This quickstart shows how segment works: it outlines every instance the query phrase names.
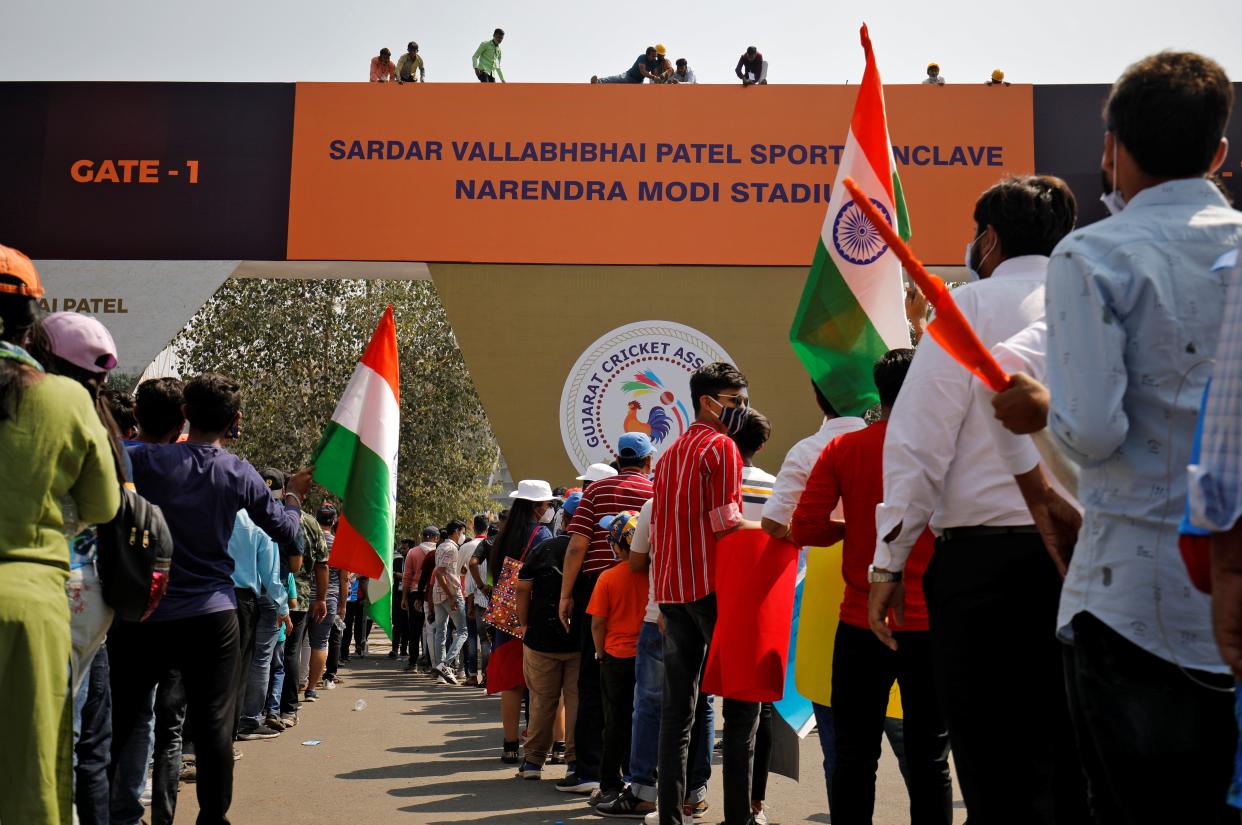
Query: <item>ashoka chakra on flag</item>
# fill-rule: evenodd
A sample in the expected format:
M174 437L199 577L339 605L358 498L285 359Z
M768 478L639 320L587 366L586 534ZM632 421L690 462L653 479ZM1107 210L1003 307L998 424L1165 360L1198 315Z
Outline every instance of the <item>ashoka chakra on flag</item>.
M838 254L851 263L857 265L867 265L876 261L888 250L888 246L855 203L850 199L839 211L833 223L833 243ZM872 202L891 226L892 220L888 210L882 202L872 198Z

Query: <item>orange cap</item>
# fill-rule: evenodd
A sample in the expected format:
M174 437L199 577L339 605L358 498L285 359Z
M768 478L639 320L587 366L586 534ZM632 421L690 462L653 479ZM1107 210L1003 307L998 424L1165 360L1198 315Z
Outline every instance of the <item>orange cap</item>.
M14 277L20 282L16 284L0 282L0 292L20 295L35 299L43 297L44 293L39 276L31 260L25 255L19 251L10 247L0 245L0 276L6 275Z

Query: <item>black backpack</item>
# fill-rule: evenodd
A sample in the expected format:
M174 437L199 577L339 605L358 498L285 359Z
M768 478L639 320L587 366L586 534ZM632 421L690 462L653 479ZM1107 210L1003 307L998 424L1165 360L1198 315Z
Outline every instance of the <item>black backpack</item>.
M114 520L97 527L97 563L104 601L116 611L117 618L129 621L144 621L155 609L167 589L173 545L171 533L160 508L129 489L123 487L121 506Z

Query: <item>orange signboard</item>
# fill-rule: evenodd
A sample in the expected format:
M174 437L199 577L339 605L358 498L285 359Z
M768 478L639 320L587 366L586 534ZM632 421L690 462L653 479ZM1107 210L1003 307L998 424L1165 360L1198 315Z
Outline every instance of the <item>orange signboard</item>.
M299 84L296 89L288 244L290 260L376 260L588 264L808 265L822 225L856 94L854 86L680 86ZM970 214L978 193L1005 174L1034 172L1032 87L894 86L886 89L890 133L911 217L914 249L930 264L958 264L972 228Z

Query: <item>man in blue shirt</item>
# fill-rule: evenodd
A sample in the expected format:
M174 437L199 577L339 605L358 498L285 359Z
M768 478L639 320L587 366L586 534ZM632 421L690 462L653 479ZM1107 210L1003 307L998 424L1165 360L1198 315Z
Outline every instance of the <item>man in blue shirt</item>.
M1233 90L1221 66L1197 54L1162 52L1130 66L1113 87L1105 110L1104 201L1114 216L1070 235L1054 251L1047 274L1046 311L1048 328L1047 389L1022 374L997 400L1002 421L1015 433L1047 428L1057 446L1082 467L1078 495L1086 510L1063 588L1057 629L1065 647L1066 683L1094 811L1099 822L1236 822L1225 804L1236 734L1228 671L1213 641L1208 597L1192 588L1176 544L1187 491L1186 473L1199 404L1217 345L1227 285L1226 270L1213 270L1214 262L1242 241L1242 213L1233 211L1208 177L1223 165L1227 144L1223 137L1233 100Z
M659 73L661 60L656 47L647 47L644 54L639 56L631 67L625 72L617 75L602 77L592 75L591 84L642 84L645 78L654 83L663 81Z
M141 700L166 670L175 669L181 673L194 726L200 825L227 825L233 785L233 738L237 693L234 681L241 655L233 575L235 564L227 549L239 510L244 510L257 526L277 542L295 542L300 532L300 501L311 485L309 467L290 477L282 503L275 501L256 470L221 447L221 441L240 421L241 396L239 383L221 375L205 374L185 384L183 409L189 422L188 438L183 444L139 444L128 448L134 467L134 482L145 497L161 508L175 542L167 593L149 619L126 630L116 646L121 689L113 693L114 732L126 737L142 712Z

